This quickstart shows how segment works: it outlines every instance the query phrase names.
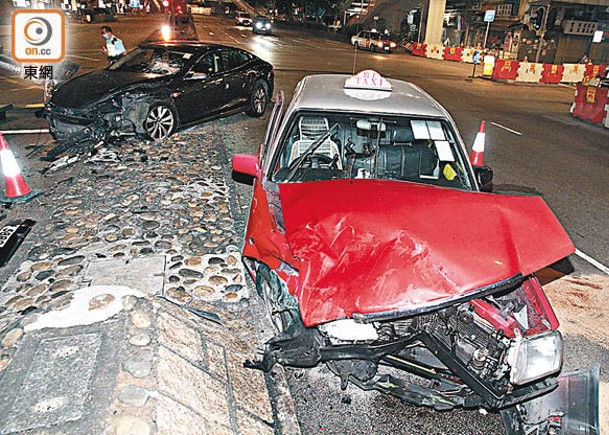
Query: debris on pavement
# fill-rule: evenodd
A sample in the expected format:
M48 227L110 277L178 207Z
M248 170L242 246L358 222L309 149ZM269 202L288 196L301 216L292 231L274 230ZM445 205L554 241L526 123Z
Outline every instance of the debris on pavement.
M44 172L45 175L52 174L62 169L70 166L80 160L80 155L73 155L71 156L65 156L58 159L52 162L49 166Z
M26 332L46 328L63 328L80 325L89 325L95 323L102 322L118 314L123 308L123 299L127 296L133 296L137 298L143 298L145 294L127 287L113 286L90 286L72 292L72 298L68 305L65 309L58 311L50 311L38 317L34 322L27 325L24 328Z
M220 325L223 324L219 316L213 312L201 310L196 308L191 307L187 305L183 305L166 297L162 295L157 296L166 301L175 305L183 308L187 311L194 314L203 319L211 321Z
M42 216L36 226L36 234L9 264L16 269L0 290L0 341L13 345L0 347L0 433L48 429L77 433L121 432L136 426L140 432L165 434L238 433L273 434L276 423L264 374L243 369L242 361L254 358L259 343L254 325L263 316L250 305L246 279L236 246L239 238L231 210L233 206L223 167L227 160L221 148L206 130L186 135L175 136L161 145L132 140L122 144L120 162L110 158L87 166L81 161L66 169L69 182L48 190L43 203L31 203L16 211ZM47 378L45 386L38 382L40 373ZM47 409L46 414L37 414L37 409ZM17 382L23 388L12 388Z

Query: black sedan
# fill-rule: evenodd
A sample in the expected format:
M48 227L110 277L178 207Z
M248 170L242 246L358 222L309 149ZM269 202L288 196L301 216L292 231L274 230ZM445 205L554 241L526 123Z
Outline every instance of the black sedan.
M77 137L81 140L105 140L109 137L136 133L154 140L164 140L177 129L204 120L242 111L253 117L258 117L263 114L273 92L274 76L272 65L241 49L226 46L196 42L180 42L143 44L109 67L77 77L64 83L53 92L45 110L52 135L59 141Z

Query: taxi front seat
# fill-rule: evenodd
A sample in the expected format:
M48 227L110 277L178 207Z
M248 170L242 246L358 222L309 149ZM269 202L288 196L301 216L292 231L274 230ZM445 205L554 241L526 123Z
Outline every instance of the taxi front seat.
M309 148L311 144L324 135L329 131L329 123L326 117L315 117L303 116L299 121L299 129L300 137L292 146L289 163L291 163L304 153ZM316 149L315 154L325 155L332 159L338 155L337 166L338 169L342 169L342 162L340 156L340 151L338 145L332 139L328 138Z
M380 178L386 178L413 181L420 181L420 175L429 175L434 174L438 164L438 159L429 146L428 141L416 141L413 134L412 130L407 128L398 128L392 134L391 139L391 143L387 145L380 145L377 160L377 173Z

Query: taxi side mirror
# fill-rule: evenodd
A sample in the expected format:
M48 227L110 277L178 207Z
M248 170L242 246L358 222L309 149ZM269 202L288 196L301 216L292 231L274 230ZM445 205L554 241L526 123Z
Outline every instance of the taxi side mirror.
M490 167L486 166L480 166L478 167L474 167L474 172L480 191L485 192L492 192L493 171Z
M242 174L248 175L255 178L259 178L261 174L259 162L258 157L254 155L246 154L235 154L232 159L232 167L234 172Z

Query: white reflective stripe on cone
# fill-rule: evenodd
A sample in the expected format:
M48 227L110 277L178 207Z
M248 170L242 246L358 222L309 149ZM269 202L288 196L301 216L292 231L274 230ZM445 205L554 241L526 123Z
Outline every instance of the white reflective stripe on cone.
M477 152L484 152L485 148L485 133L483 132L481 133L477 133L472 149L472 151Z
M22 173L17 162L13 154L10 150L0 150L0 156L3 175L6 177L14 177Z

